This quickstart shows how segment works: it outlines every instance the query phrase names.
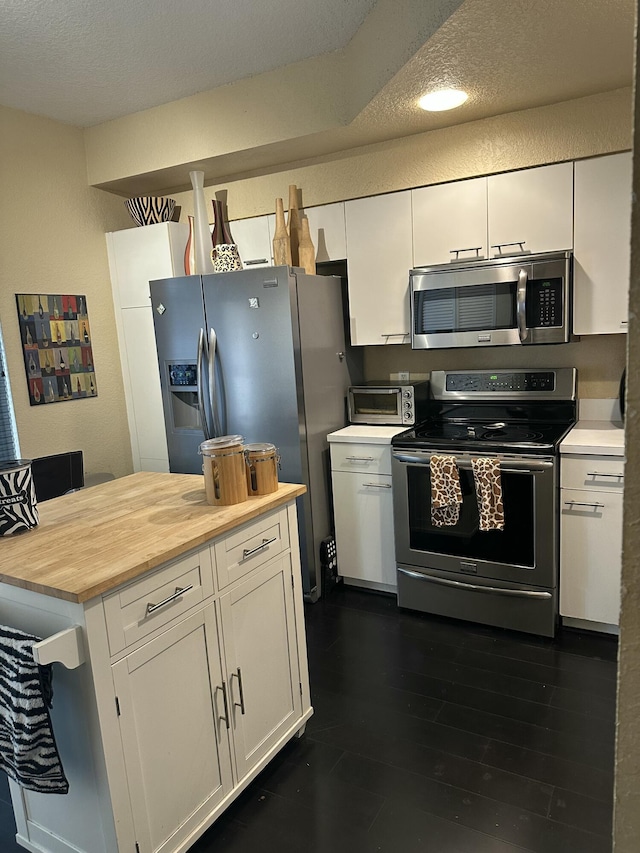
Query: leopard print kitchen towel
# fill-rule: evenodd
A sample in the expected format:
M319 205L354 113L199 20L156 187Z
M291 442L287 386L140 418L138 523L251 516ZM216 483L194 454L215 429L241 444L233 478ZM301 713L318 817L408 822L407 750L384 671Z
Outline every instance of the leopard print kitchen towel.
M441 455L430 455L431 486L431 520L433 525L437 527L448 526L454 526L458 521L462 496L455 456Z
M480 518L480 531L504 530L504 512L500 472L500 463L498 459L483 457L485 458L472 458L472 463L477 501Z

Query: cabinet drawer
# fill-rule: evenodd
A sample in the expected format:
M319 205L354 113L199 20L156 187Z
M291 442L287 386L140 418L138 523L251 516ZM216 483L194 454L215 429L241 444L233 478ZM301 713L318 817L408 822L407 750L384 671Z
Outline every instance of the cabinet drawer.
M220 590L262 565L289 547L289 531L286 511L281 510L262 517L240 528L236 531L213 545L218 583Z
M624 483L624 457L585 456L571 457L561 456L561 488L578 489L593 489L599 491L623 492Z
M331 470L390 475L391 473L391 450L389 444L353 443L346 443L336 442L330 444L331 462Z
M198 552L164 567L104 598L105 615L111 655L116 654L174 619L213 594L213 575L210 550L206 548ZM179 595L179 590L185 591Z

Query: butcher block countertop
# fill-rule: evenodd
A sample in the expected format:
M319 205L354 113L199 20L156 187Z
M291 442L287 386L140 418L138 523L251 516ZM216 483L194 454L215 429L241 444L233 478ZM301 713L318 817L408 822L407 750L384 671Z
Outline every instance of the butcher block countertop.
M307 490L304 485L280 483L277 492L225 507L213 507L206 502L203 475L140 472L39 504L40 525L22 534L0 538L0 581L44 594L74 602L83 602L107 592L128 581L302 495Z

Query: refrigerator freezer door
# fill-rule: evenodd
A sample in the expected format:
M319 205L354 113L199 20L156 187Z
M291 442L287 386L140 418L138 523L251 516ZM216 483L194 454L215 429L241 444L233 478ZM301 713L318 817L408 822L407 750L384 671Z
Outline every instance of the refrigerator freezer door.
M202 462L197 450L204 439L197 387L200 329L205 329L201 279L198 275L150 282L150 289L158 358L170 467L172 473L202 473ZM203 394L203 405L208 408L208 394ZM205 357L202 372L206 377L207 371ZM210 413L207 408L207 416L212 423Z

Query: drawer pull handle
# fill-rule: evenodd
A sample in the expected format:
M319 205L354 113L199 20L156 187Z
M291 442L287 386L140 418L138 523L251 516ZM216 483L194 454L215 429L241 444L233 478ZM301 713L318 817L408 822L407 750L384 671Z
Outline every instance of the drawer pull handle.
M366 482L368 483L363 483L363 487L367 487L383 489L388 489L392 488L391 484L383 483L374 483Z
M257 258L255 259L244 260L245 267L246 266L262 264L267 264L268 262L266 258Z
M234 701L234 706L240 707L242 716L245 714L245 710L243 690L241 670L239 666L236 673L232 673L232 678L235 677L238 679L238 684L240 701L239 703Z
M596 509L605 507L605 505L601 503L591 503L572 501L564 501L565 505L571 507L571 508L576 507L586 507Z
M601 478L605 477L622 479L625 475L622 473L611 473L591 472L587 472L587 476L597 478Z
M162 601L156 604L150 603L147 604L146 615L149 615L159 609L168 604L187 592L193 589L193 583L185 587L176 587L174 594L171 595Z
M359 461L366 462L375 461L375 457L367 456L346 456L345 459L347 461Z
M225 711L224 716L220 717L225 720L226 728L229 729L230 727L229 712L228 701L227 696L226 685L224 681L222 681L222 687L224 710Z
M265 549L269 545L276 541L278 537L274 537L270 539L263 539L261 544L252 549L247 549L243 550L243 554L242 559L244 560L253 555Z

